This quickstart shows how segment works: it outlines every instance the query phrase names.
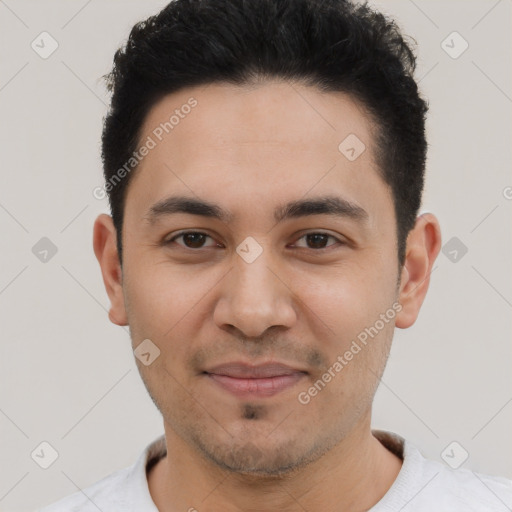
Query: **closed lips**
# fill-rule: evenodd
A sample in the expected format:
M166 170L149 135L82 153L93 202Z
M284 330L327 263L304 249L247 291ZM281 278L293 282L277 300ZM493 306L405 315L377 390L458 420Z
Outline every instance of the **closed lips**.
M290 375L297 373L307 373L307 372L289 367L289 366L278 363L273 363L255 366L248 365L243 363L229 363L227 364L220 365L206 371L205 373L211 374L229 376L227 377L242 379L252 379L269 378Z
M238 397L264 398L268 398L294 386L308 372L278 363L271 363L254 366L236 362L220 365L204 372L212 381L222 389Z

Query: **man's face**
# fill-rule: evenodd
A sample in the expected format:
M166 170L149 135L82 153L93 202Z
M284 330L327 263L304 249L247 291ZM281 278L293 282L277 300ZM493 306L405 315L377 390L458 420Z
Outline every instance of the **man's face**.
M372 399L388 354L394 328L392 304L397 300L397 264L395 219L391 191L377 174L369 117L347 96L277 81L254 88L218 84L191 88L166 96L148 113L140 137L141 144L150 136L156 143L140 164L127 191L123 231L123 282L124 304L134 349L147 338L159 348L161 354L148 366L138 363L142 378L168 427L189 445L220 466L235 470L277 473L314 460L369 422ZM326 197L343 199L359 208L356 213L298 215L300 207L279 221L275 214L289 203L315 200ZM162 202L177 195L217 205L230 216L224 219L181 212L168 213ZM192 97L198 102L168 133L156 129ZM362 146L354 146L354 136L339 150L339 145L352 133L367 147L355 160ZM365 345L361 333L373 327ZM193 233L170 240L185 230ZM353 357L349 360L343 355L352 349Z

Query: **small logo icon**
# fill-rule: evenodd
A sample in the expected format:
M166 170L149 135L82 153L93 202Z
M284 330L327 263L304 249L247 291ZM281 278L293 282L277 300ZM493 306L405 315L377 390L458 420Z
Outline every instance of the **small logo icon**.
M468 458L469 454L461 444L456 441L452 441L442 452L441 457L452 469L456 469L460 467Z
M58 251L57 247L50 239L46 237L42 237L32 248L32 252L42 263L46 263L52 259Z
M56 461L59 456L58 452L53 447L49 442L43 441L31 452L31 458L43 469L47 469Z
M31 42L31 47L42 59L46 59L50 57L57 49L59 45L57 41L47 32L43 31Z
M457 59L466 51L470 44L463 38L461 34L456 31L454 31L447 36L441 43L441 48L453 59Z
M453 263L458 263L464 256L468 251L467 247L458 237L453 237L443 246L442 250L443 254Z
M338 148L341 153L350 161L354 161L365 151L366 147L365 145L355 134L351 133L339 144Z
M138 359L146 366L151 365L154 360L158 358L160 354L160 349L149 339L145 339L138 345L134 351L134 356Z
M263 249L261 246L253 237L250 236L246 238L237 246L236 251L242 258L247 263L251 263L255 261L263 251Z

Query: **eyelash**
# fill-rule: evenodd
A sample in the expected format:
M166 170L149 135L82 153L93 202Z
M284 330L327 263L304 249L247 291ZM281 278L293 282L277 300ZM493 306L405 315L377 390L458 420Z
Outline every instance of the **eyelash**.
M204 235L209 238L214 239L206 233L198 231L185 231L177 234L168 240L164 241L164 245L169 245L176 240L190 234ZM326 236L333 239L340 245L346 245L346 243L332 235L327 233L313 231L304 234L296 240L300 240L308 236L313 235L321 235ZM310 249L313 251L318 252L323 250L327 250L331 247L335 246L337 244L333 244L317 249L306 247L299 247L299 249ZM186 249L193 251L198 251L203 249L207 249L209 247L191 248L184 245L180 245L181 248Z

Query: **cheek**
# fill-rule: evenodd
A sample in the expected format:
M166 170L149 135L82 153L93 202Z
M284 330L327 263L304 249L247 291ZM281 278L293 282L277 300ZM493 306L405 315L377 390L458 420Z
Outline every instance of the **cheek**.
M346 262L336 267L332 267L321 272L308 273L304 272L294 279L293 291L299 300L305 316L320 327L326 330L328 338L336 339L338 343L348 341L367 326L369 322L373 323L390 305L388 301L389 293L388 284L380 281L378 276L381 271L374 265L350 262Z
M127 300L128 319L134 347L147 338L154 342L159 348L167 369L183 373L183 362L197 349L202 337L199 332L202 328L208 326L207 317L213 315L211 299L215 291L215 285L221 280L225 270L212 268L200 270L196 267L178 267L167 262L157 262L150 265L139 265L133 273L127 273L128 277L125 283L125 292Z
M129 304L129 315L135 321L144 324L147 328L151 327L155 334L162 335L168 331L183 318L193 310L194 306L203 299L212 285L208 273L194 271L174 265L164 261L135 267L133 272L129 273L125 286Z
M349 404L361 411L371 403L379 377L385 364L394 329L392 304L393 298L391 280L381 277L389 275L389 264L386 271L379 263L379 259L373 258L372 263L366 262L361 258L357 264L348 262L322 277L317 274L313 276L303 275L296 281L297 295L304 304L303 309L305 321L311 323L308 327L320 350L325 354L331 374L316 375L314 380L325 378L330 381L315 400L316 407L334 410L341 410ZM381 314L388 312L387 322L381 321Z

